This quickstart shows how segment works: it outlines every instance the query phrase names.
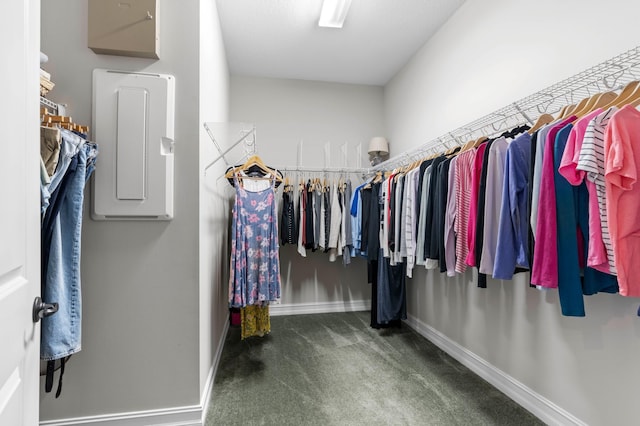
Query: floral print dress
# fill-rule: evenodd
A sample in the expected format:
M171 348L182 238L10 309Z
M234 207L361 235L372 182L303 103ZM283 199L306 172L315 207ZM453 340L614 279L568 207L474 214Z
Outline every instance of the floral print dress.
M234 176L236 194L232 220L232 240L230 266L229 299L230 307L244 307L254 305L262 306L279 299L281 290L277 220L277 210L275 192L275 179L266 189L258 191L250 191L244 188L240 180Z

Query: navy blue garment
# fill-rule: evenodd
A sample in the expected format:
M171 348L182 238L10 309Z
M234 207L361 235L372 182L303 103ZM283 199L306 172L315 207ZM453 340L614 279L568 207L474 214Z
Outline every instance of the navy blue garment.
M422 190L424 175L427 168L432 162L434 160L430 159L422 162L419 169L419 176L417 189L417 193L415 203L415 211L420 212L422 207L421 204ZM415 233L417 237L418 231L418 225L419 221L416 219L416 224Z
M387 195L389 199L389 229L387 233L387 242L390 253L395 251L395 215L401 213L396 211L395 207L396 189L396 184L395 177L392 177L390 181L389 187L389 191Z
M538 130L532 134L530 149L530 157L528 185L527 215L527 219L531 217L532 211L533 185L533 179L537 146ZM533 257L535 241L535 235L528 219L527 221L529 234L528 239L528 254L529 266L533 265ZM528 286L535 288L536 286L530 282ZM529 281L531 277L529 274Z
M327 187L323 191L323 202L325 206L324 216L322 219L325 223L325 232L324 251L325 253L329 251L329 241L331 225L331 202L330 191Z
M395 321L407 319L406 310L406 262L399 263L395 266L390 266L390 258L384 258L380 248L379 255L377 281L377 321L381 324L386 324Z
M440 174L440 167L442 162L446 160L446 157L441 156L434 159L432 163L432 168L427 197L427 208L425 220L425 228L424 253L425 259L437 259L438 246L434 239L434 236L437 225L436 224L436 215L438 186Z
M360 192L361 202L362 206L361 213L361 231L360 250L364 253L368 253L367 248L368 248L369 234L369 225L372 193L372 189L370 188L363 187Z
M368 239L366 249L368 261L377 261L380 247L380 240L379 235L380 233L381 215L383 208L381 204L382 200L381 193L381 183L376 183L372 185L371 192L370 206L367 223L368 235ZM363 215L367 213L364 210Z
M293 198L292 187L291 185L286 185L282 194L283 204L280 227L281 245L291 244L296 246L298 239L298 229L296 226L294 202Z
M383 210L383 200L381 196L381 183L376 183L371 185L370 189L363 189L361 194L363 202L363 219L363 235L365 229L367 230L368 238L363 238L362 248L366 250L368 262L368 281L371 285L371 318L370 327L375 328L400 327L401 319L386 321L379 319L379 303L380 288L379 290L380 264L383 263L388 264L389 260L384 258L380 246L379 232L381 221L381 213ZM385 289L388 291L389 286L385 285ZM406 302L405 304L405 316L406 314ZM388 280L384 280L385 284ZM385 314L384 318L388 318Z
M306 249L311 249L315 251L314 244L314 229L313 214L314 210L313 205L313 193L311 183L312 182L308 181L305 187L306 200L305 215L305 234L306 240L304 245Z
M558 171L569 135L573 124L569 124L560 130L556 136L554 147L554 180L556 195L557 234L558 254L558 289L562 313L566 316L585 316L583 294L594 294L600 291L610 293L618 293L617 280L615 276L603 273L589 267L584 267L584 278L581 277L580 263L586 264L586 257L588 253L588 191L584 181L578 186L572 186ZM578 241L578 229L582 236L584 257L581 262L579 258Z
M443 156L440 156L432 160L432 171L428 189L425 219L424 259L434 259L436 254L437 246L436 244L432 245L433 234L435 227L434 221L435 201L436 190L438 182L438 166L447 158Z

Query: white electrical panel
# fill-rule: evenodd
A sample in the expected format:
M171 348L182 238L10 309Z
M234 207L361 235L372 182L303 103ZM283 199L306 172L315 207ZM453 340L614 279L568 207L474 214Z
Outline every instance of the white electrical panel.
M96 220L168 220L173 219L174 142L175 79L172 75L139 73L97 69L93 73L93 138L98 145L99 155L93 183L93 199L92 218Z

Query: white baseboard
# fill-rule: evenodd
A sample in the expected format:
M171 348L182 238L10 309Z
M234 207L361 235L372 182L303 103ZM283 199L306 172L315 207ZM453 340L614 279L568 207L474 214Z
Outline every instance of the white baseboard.
M307 314L346 312L365 311L370 309L370 300L357 300L353 301L324 302L314 303L284 304L273 304L269 306L270 316L296 315Z
M46 421L40 422L40 426L78 426L82 425L101 426L147 426L151 425L164 426L202 426L202 406L188 406L186 407L178 407L166 409L150 410L126 413L80 417L76 418Z
M430 326L412 316L408 316L406 323L441 349L508 396L521 406L529 411L548 425L587 426L585 423L543 396L537 393L522 383L495 367L479 356L460 345Z
M202 413L201 414L201 425L205 425L206 417L211 399L215 377L224 347L224 345L229 328L230 323L227 319L218 343L216 353L206 382L201 400Z
M216 372L219 364L230 322L226 321L223 331L218 344L212 367L211 366L199 405L123 413L82 417L67 419L43 421L38 424L42 426L146 426L152 425L157 426L204 426Z

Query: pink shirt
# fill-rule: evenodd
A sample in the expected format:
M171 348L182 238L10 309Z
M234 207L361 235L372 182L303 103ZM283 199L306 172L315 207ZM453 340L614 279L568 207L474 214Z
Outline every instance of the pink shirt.
M580 154L580 158L578 168L587 172L587 180L593 183L595 187L599 210L600 221L602 229L602 238L606 251L609 264L610 273L617 276L617 271L615 267L614 256L609 229L606 205L605 159L604 152L604 136L605 130L611 117L618 109L615 105L590 121L587 127Z
M603 242L602 233L602 229L595 183L585 179L586 175L586 171L579 169L578 165L580 154L588 124L594 118L604 111L600 107L575 122L568 139L558 171L571 185L578 186L585 180L589 195L589 225L588 246L587 265L595 269L604 273L609 273L610 271L606 249Z
M471 196L469 212L468 230L467 237L469 250L466 259L466 264L469 266L475 266L475 243L477 219L479 189L484 153L487 146L487 142L480 145L476 150L475 158L472 165L471 180Z
M472 149L458 155L455 165L455 178L457 215L455 223L456 243L456 258L455 271L459 273L464 273L467 267L466 261L469 250L468 237L468 230L470 218L471 203L472 171L476 154L476 149Z
M562 128L575 120L577 116L571 116L559 122L550 129L547 135L543 157L542 173L538 209L538 217L535 238L534 255L531 279L531 283L548 288L557 288L558 284L557 226L555 189L554 182L554 148L556 135Z
M606 202L608 214L609 229L613 245L614 259L618 274L618 281L621 295L639 297L640 293L640 220L640 185L637 185L638 171L640 164L640 112L630 105L626 105L612 116L606 129L604 138L605 158Z

